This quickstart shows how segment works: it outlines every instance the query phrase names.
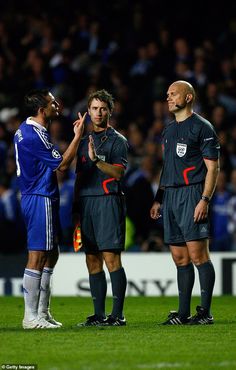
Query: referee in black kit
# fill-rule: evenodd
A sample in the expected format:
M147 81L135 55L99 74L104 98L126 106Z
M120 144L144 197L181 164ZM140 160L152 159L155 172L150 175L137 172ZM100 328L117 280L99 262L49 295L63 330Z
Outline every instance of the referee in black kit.
M191 84L185 81L176 81L169 86L167 93L167 99L169 110L176 118L163 130L163 165L160 183L150 214L153 219L160 217L161 205L163 206L164 240L169 244L173 259L177 268L177 280L179 296L179 306L178 311L171 311L167 319L163 324L168 325L177 325L188 324L192 325L207 324L213 324L213 318L210 311L212 297L215 280L215 271L209 255L209 232L208 211L209 203L215 189L219 170L219 143L214 128L210 122L193 112L193 106L195 99L195 92ZM197 306L195 315L191 317L190 310L192 289L194 284L194 268L194 264L198 270L201 292L201 305Z
M94 309L94 315L89 316L84 323L78 324L78 326L126 326L126 320L123 314L123 307L127 282L125 272L121 262L121 253L124 249L125 239L125 216L126 212L124 196L122 190L121 181L124 175L127 164L127 151L128 147L127 140L109 125L109 120L113 110L114 104L112 95L105 90L98 90L90 95L88 99L88 110L94 130L82 139L78 151L76 170L75 195L73 209L74 221L80 221L82 242L86 255L86 261L89 274L89 280ZM105 308L105 303L107 288L107 283L103 266L104 260L109 272L113 296L113 308L111 314L106 317Z

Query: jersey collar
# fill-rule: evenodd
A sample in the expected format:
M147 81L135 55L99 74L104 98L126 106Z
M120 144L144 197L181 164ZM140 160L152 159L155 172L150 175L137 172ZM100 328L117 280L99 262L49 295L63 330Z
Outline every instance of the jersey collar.
M46 128L35 121L30 117L29 116L26 120L26 124L35 126L36 127L41 130L47 131L47 130Z

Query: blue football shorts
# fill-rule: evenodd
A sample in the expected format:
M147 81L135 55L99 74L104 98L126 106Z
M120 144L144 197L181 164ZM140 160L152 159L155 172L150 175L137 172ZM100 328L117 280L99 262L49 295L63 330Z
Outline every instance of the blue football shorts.
M60 228L59 211L59 200L37 195L23 195L21 200L21 204L22 212L26 227L27 231L27 246L28 250L37 251L41 250L44 251L49 251L58 246Z

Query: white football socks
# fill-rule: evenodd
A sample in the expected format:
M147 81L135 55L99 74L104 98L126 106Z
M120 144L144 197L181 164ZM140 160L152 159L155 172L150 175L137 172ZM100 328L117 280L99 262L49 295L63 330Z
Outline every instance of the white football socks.
M44 316L48 314L50 305L51 287L51 281L53 272L53 268L45 267L44 267L41 278L40 292L39 296L38 315L39 317Z
M40 290L41 272L33 269L30 269L26 268L24 272L23 283L23 288L25 307L24 320L26 320L30 321L36 319L38 315L38 310L39 294Z

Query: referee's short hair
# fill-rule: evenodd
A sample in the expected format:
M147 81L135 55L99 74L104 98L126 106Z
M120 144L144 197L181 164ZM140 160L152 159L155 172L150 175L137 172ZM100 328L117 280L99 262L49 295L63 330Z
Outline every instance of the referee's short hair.
M113 111L114 105L114 100L113 96L104 89L93 92L89 95L88 100L88 107L90 107L92 100L95 99L99 100L103 102L107 103L108 107L111 113Z

